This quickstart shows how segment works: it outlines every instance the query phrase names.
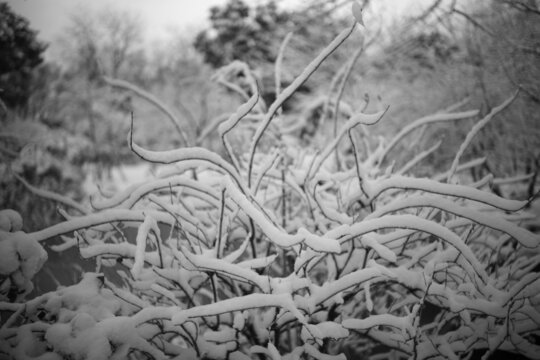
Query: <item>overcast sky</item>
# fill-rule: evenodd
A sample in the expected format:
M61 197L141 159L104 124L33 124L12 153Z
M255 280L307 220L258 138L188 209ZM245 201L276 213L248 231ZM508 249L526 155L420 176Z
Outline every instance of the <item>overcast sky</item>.
M203 27L208 17L208 10L211 6L225 3L225 0L93 0L6 0L15 12L29 19L32 28L39 31L39 38L51 43L56 38L69 21L70 14L82 6L92 9L109 8L119 8L132 11L141 15L148 37L160 37L166 34L169 27L176 27L182 29Z

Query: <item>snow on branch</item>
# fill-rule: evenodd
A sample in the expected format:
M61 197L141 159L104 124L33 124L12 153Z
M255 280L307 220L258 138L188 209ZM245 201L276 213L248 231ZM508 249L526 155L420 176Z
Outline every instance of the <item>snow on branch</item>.
M31 192L76 209L83 214L34 232L23 233L22 217L14 210L0 210L0 357L27 359L247 359L257 356L275 359L345 359L346 351L382 359L470 358L474 352L484 352L486 358L499 349L534 359L539 352L538 338L540 319L539 235L520 223L535 216L526 209L531 202L508 199L478 188L492 180L491 175L470 186L443 182L485 162L485 157L459 165L464 150L479 130L515 97L495 108L473 128L456 155L448 172L425 178L402 176L439 147L439 143L415 156L397 171L382 166L405 136L432 123L469 119L478 115L478 110L454 112L463 102L410 123L388 142L353 133L358 125L378 126L387 110L371 114L351 110L333 138L306 146L277 125L275 135L262 145L261 140L276 115L295 118L281 106L355 30L362 16L362 6L354 3L356 22L340 33L284 90L280 89L284 47L292 35L286 37L276 63L276 99L267 109L248 65L236 62L221 72L219 82L242 95L246 102L231 115L218 116L202 133L205 138L217 130L225 145L225 156L200 146L153 152L136 145L131 128L128 145L140 158L155 164L179 164L161 176L127 188L106 199L91 198L91 207L25 184ZM78 283L34 296L32 281L47 262L46 246L57 252L75 251L97 270L84 273ZM245 119L259 121L246 153L234 153L231 133L245 131L240 124ZM130 90L162 109L179 130L179 120L149 93L119 80L105 79L111 85ZM252 96L221 74L238 68L247 75ZM361 51L356 51L342 72L337 104L348 74ZM517 177L497 182L516 181L528 177Z

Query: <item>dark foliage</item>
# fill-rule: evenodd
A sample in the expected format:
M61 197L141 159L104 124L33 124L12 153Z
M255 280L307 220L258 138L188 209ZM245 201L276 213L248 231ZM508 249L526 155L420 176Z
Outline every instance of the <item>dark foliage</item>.
M219 67L229 63L234 60L240 60L252 65L257 63L273 61L279 45L276 41L280 41L282 36L279 36L290 19L289 13L278 10L276 3L272 1L251 9L241 0L231 0L222 7L213 7L210 12L211 28L203 31L198 34L195 41L195 48L204 55L204 61L215 67Z
M6 106L12 108L23 107L26 103L31 91L31 86L32 70L44 61L42 57L46 45L37 40L37 33L29 27L28 20L14 13L7 3L0 3L0 97Z

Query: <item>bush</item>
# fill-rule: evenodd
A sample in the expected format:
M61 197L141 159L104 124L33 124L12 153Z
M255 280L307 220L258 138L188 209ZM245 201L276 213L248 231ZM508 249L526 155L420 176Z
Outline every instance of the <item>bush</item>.
M33 233L19 232L21 219L11 210L0 214L2 258L3 321L0 350L5 358L74 359L136 358L213 359L248 359L252 357L279 359L315 358L320 359L371 358L459 359L480 352L486 357L500 349L534 359L538 351L540 283L537 271L539 237L518 224L531 219L523 210L529 203L505 199L485 189L493 180L490 176L470 185L459 184L458 172L481 164L482 160L461 164L459 159L477 131L512 102L513 96L479 121L460 148L448 172L421 179L405 175L437 147L424 151L400 169L380 167L390 150L411 132L431 123L473 118L479 114L475 110L430 115L411 124L388 142L374 143L367 135L367 127L375 125L385 114L385 110L372 114L354 111L335 136L320 149L299 146L276 117L281 105L356 28L356 23L339 34L267 108L257 92L218 128L228 159L204 148L192 147L156 152L136 145L131 129L129 146L141 159L167 165L156 179L130 188L109 198L93 199L91 211L57 195L54 199L86 214L74 217L66 213L66 221ZM77 246L83 258L96 260L96 272L86 273L80 283L25 300L32 288L31 279L47 258L41 244L59 235L63 242L50 247L58 253ZM252 131L246 153L235 151L229 134ZM331 113L338 110L339 95L326 105ZM260 121L244 125L247 114L259 115Z

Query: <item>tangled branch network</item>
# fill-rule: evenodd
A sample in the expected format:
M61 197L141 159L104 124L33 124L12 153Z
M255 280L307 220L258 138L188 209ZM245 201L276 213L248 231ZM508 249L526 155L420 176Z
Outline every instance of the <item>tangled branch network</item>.
M459 173L483 163L483 158L461 164L461 155L481 127L512 103L515 94L480 120L460 147L448 172L421 179L407 174L436 150L439 144L418 154L399 170L385 164L392 151L407 135L437 122L448 122L479 117L478 110L440 112L412 122L392 139L373 146L367 131L385 116L385 110L372 114L352 110L333 138L321 150L307 149L287 140L279 121L282 105L348 37L363 30L356 21L323 50L290 85L281 91L279 77L284 45L276 66L277 99L266 107L248 68L241 64L253 86L245 95L246 102L233 114L214 125L224 143L225 157L197 145L159 153L139 147L129 133L130 148L145 161L170 165L160 177L129 188L109 198L94 198L89 209L59 195L28 188L68 207L65 221L34 233L23 233L21 215L11 210L0 211L0 271L2 286L18 290L14 301L0 300L2 323L0 331L0 357L22 359L113 359L136 358L165 359L344 359L360 354L375 359L465 359L480 351L485 359L498 350L538 358L540 317L539 236L522 225L532 218L526 211L527 202L505 199L489 191L492 176L466 185ZM62 242L49 247L58 253L76 247L83 258L95 260L97 272L87 273L78 284L27 299L32 289L32 279L48 259L43 244L61 236ZM339 72L325 104L334 122L346 79L352 68L353 60ZM236 153L229 137L234 131L254 131L248 152ZM136 237L129 239L125 232L136 228Z

